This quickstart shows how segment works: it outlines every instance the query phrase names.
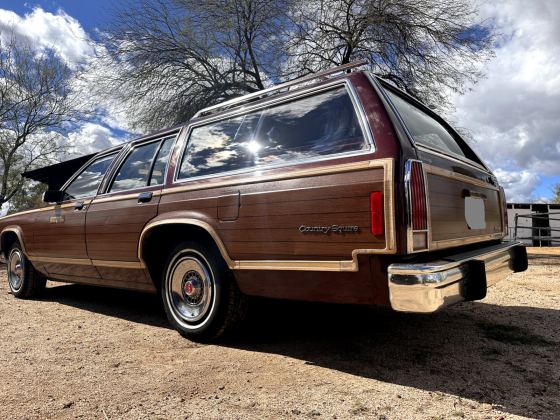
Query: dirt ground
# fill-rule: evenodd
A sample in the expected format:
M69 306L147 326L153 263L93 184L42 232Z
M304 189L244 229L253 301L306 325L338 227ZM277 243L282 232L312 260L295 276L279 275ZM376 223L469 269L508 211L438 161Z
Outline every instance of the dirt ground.
M255 300L248 319L237 337L212 345L200 345L184 339L169 327L158 296L133 292L49 282L45 297L39 300L21 301L10 295L3 266L0 278L0 419L274 419L278 418L301 419L516 419L523 418L560 419L560 257L532 258L528 272L515 274L490 289L486 300L459 304L440 313L425 315L396 313L385 307L362 307L262 300Z

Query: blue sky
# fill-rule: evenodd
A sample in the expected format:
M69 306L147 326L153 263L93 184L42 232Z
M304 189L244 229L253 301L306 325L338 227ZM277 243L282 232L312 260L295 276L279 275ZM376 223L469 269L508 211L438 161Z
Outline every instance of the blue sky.
M505 188L508 202L534 201L538 196L551 197L550 186L560 182L560 26L560 0L489 0L481 3L481 18L493 19L502 34L496 49L496 57L485 66L486 78L481 80L465 95L452 97L457 110L451 118L460 126L471 129L475 142L471 145L489 165ZM110 0L73 0L24 2L11 0L3 0L0 4L0 24L18 20L20 33L41 41L46 47L56 43L62 55L70 61L76 61L92 52L91 44L87 42L91 30L100 24L104 10L111 7ZM86 143L80 152L87 153L106 148L124 139L127 120L108 104L109 115L101 124L85 122L77 132L72 134L73 138Z
M64 0L58 1L46 0L25 2L27 1L7 0L1 0L0 9L10 10L23 17L26 14L31 12L35 7L39 7L46 12L55 14L61 9L79 22L86 31L98 26L100 20L104 9L109 9L111 6L111 0Z

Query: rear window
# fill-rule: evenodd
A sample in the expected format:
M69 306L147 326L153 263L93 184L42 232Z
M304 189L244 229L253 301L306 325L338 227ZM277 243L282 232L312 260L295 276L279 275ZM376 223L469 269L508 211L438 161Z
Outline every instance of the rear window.
M203 176L255 167L262 165L288 162L341 153L365 150L367 145L350 97L345 87L340 87L323 93L295 100L255 112L193 129L183 156L178 179Z
M467 157L472 160L473 156L467 156L456 140L445 128L445 127L436 120L411 103L390 91L386 89L386 92L401 116L416 142L444 152L451 152L460 156Z

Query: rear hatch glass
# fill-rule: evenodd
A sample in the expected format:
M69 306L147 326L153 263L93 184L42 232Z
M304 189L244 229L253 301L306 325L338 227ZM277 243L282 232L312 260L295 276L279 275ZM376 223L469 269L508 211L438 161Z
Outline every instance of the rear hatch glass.
M385 89L387 94L399 113L413 137L416 143L448 154L451 153L468 159L480 165L481 163L469 147L449 132L445 126L434 118L412 103L387 89Z

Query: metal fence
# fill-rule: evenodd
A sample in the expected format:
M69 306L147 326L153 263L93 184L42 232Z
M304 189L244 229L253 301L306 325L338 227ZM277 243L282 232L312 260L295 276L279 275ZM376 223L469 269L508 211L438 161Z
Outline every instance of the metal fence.
M549 213L515 214L515 223L513 239L516 240L532 240L534 246L536 241L538 241L540 246L549 246L553 243L560 243L560 234L557 236L553 236L553 232L560 232L560 228L556 228L550 227L550 221L556 221L560 222L560 212L553 212ZM518 226L518 218L524 218L532 220L532 226ZM532 229L531 236L518 236L518 229ZM539 226L539 225L547 224L549 226ZM552 216L559 216L557 217L550 217Z

